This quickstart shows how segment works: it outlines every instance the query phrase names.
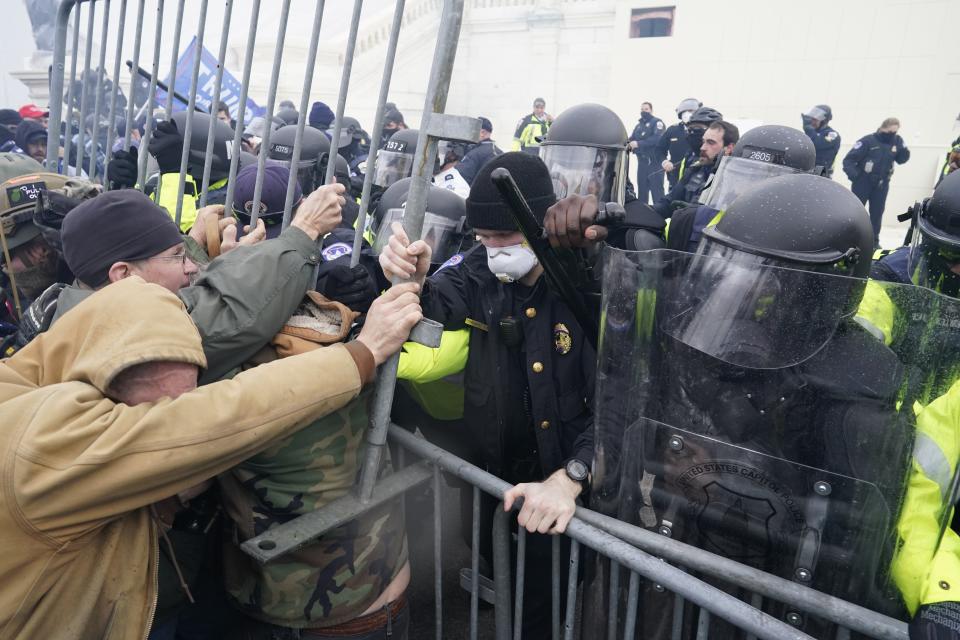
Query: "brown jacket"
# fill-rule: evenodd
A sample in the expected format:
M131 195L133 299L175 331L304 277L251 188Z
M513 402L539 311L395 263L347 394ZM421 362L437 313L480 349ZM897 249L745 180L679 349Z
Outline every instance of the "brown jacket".
M347 404L374 375L373 357L362 345L335 346L268 364L177 397L131 407L113 402L103 394L120 370L149 361L176 361L205 365L200 339L180 300L162 288L130 277L91 296L16 355L0 363L0 549L0 638L117 639L128 640L147 637L156 598L157 534L147 506L212 477L316 419Z

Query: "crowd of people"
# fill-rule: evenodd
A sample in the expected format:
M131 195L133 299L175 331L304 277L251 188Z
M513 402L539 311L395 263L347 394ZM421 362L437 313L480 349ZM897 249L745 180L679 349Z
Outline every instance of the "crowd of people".
M479 141L440 143L420 238L408 238L402 224L420 137L391 102L372 136L356 118L344 117L334 138L334 111L319 101L304 115L286 100L275 114L240 123L225 102L206 113L156 111L151 121L71 122L60 136L57 167L47 166L48 113L34 105L0 111L0 242L2 253L0 397L3 482L0 528L11 552L1 561L0 636L23 638L406 638L409 621L407 532L401 501L388 502L274 562L261 566L241 551L241 543L351 492L360 473L372 383L380 364L401 353L392 419L511 483L503 503L528 533L522 638L550 637L552 541L572 520L578 503L909 621L912 638L960 638L960 538L949 525L960 453L960 356L950 304L960 293L960 182L955 143L935 192L912 209L912 242L875 255L890 175L910 157L894 117L857 142L841 162L853 191L830 180L840 144L826 104L803 113L802 128L767 124L742 133L716 109L685 98L668 128L647 102L632 133L607 106L582 103L551 117L541 97L516 126L511 152L496 147L491 120L481 116ZM671 637L674 627L661 589L649 584L642 597L642 637ZM544 237L526 237L494 178L507 170ZM747 488L695 478L734 463L756 469L765 482ZM422 317L444 324L441 346L433 350L407 340ZM687 439L653 429L641 448L631 449L636 424L679 426ZM816 502L830 493L800 468L829 471L836 507ZM239 167L230 185L236 128L242 127ZM365 217L359 203L368 172L373 186ZM355 233L363 235L358 265L351 265ZM481 516L488 523L497 503L485 496ZM300 118L306 118L296 164L293 151ZM626 175L631 152L638 164L635 183ZM188 123L187 175L180 175ZM810 617L808 631L833 633ZM491 558L490 539L481 539L481 556ZM387 457L380 478L395 471Z

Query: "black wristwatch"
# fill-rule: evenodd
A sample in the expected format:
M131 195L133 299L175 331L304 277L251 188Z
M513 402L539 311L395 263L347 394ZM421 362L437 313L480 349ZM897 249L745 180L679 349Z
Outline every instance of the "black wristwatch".
M573 458L566 462L564 469L568 478L580 484L582 492L586 492L589 487L588 479L589 475L589 468L584 462L576 458Z

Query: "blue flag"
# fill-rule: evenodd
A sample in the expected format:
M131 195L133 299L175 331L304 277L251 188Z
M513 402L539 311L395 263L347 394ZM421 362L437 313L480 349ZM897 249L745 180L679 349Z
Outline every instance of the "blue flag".
M173 84L174 92L173 111L185 111L189 103L184 101L189 95L195 58L198 46L195 35L178 60L175 80ZM204 47L200 47L200 66L197 85L196 105L200 110L209 113L214 100L213 92L215 88L215 84L218 61L216 57ZM219 100L225 102L230 108L231 116L236 119L241 92L241 82L227 70L223 70ZM244 115L244 124L248 124L253 117L264 115L266 109L256 104L252 99L248 98ZM157 87L156 96L159 105L166 104L166 92ZM182 101L177 95L184 97Z

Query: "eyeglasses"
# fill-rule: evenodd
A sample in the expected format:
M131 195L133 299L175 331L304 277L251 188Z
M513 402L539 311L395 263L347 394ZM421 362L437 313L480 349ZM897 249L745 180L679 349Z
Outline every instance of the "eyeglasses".
M172 255L167 256L159 255L148 259L151 260L176 261L180 261L181 267L185 267L185 264L188 258L187 252L183 252Z

